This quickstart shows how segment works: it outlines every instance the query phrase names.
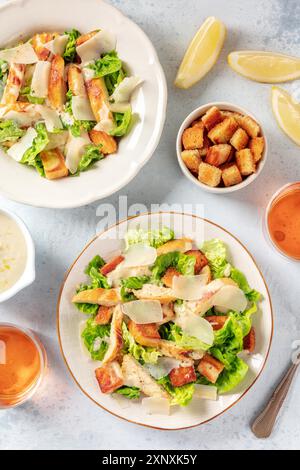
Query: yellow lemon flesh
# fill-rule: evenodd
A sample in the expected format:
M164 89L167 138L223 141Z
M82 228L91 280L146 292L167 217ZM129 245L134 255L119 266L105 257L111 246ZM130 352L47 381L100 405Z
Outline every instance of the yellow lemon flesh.
M211 69L216 62L223 46L226 34L226 29L223 23L214 17L209 17L202 25L191 42L186 52L177 74L175 81L175 86L186 89L191 87L205 76Z
M242 75L254 81L265 83L279 83L300 78L300 58L270 52L258 51L236 51L228 54L228 63L233 70Z
M295 102L291 96L284 90L278 87L272 86L272 108L277 121L282 130L297 144L300 145L300 103Z

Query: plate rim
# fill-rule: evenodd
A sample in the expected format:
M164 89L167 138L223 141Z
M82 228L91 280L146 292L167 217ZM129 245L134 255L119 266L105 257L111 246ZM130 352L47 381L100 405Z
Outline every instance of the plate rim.
M59 292L56 308L56 330L61 354L65 364L72 378L83 394L99 407L113 416L122 420L128 423L144 427L161 431L177 431L195 428L211 422L225 413L234 406L239 403L255 384L261 376L268 360L272 344L274 333L274 315L272 302L268 286L264 276L256 262L256 260L244 244L234 235L231 232L220 225L206 218L197 215L184 212L170 211L160 211L156 212L146 212L125 218L111 225L97 234L87 243L73 262L65 274ZM255 265L262 279L265 286L270 307L271 319L271 332L266 355L263 362L262 368L249 387L232 403L223 410L207 420L192 425L173 428L155 426L132 420L119 415L115 412L108 409L93 398L82 387L75 377L69 365L64 353L60 332L60 306L63 289L71 271L79 259L92 243L107 232L125 222L141 217L156 215L169 214L194 217L212 225L224 231L237 241L250 257Z
M127 22L139 32L147 43L152 52L156 67L159 86L162 89L160 109L161 120L154 134L152 134L155 138L148 152L148 156L138 165L137 165L129 176L118 184L114 185L113 189L108 190L100 196L96 195L83 199L78 203L73 203L71 199L68 204L64 203L60 205L51 203L51 199L41 205L37 202L31 201L30 198L23 198L16 196L4 190L0 187L0 196L14 202L21 203L33 207L51 209L72 209L82 207L102 200L115 194L129 184L138 174L149 161L159 145L166 121L168 98L168 90L166 77L157 52L152 42L148 36L140 26L116 7L103 0L99 0L99 5L103 4L108 8L115 12L122 20ZM0 6L0 14L4 11L8 9L24 2L24 0L9 0Z

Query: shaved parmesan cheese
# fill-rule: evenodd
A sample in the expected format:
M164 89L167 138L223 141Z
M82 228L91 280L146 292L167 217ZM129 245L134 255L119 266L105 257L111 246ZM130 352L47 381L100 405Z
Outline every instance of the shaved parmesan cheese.
M118 103L110 103L110 111L113 112L120 113L124 113L128 111L131 111L131 106L129 102L122 102Z
M41 118L40 114L35 111L34 106L31 108L26 109L26 112L22 112L11 110L7 111L2 118L4 120L12 120L16 122L19 126L24 127L29 127Z
M128 302L122 305L123 313L127 315L133 321L138 324L144 324L155 323L159 322L163 320L163 313L161 305L159 301L155 300L135 300L137 301Z
M94 130L99 131L105 132L105 133L109 134L113 129L115 127L112 119L103 119L105 120L101 120L94 128Z
M117 267L116 269L109 273L108 273L107 277L109 284L113 287L119 287L120 283L121 280L130 277L151 276L151 272L147 266L140 266L131 268L125 267L123 267L123 263L120 263Z
M79 137L74 137L70 132L68 141L66 147L66 160L65 162L66 166L72 174L76 173L80 161L85 151L85 147L91 143L89 138L88 133L84 133Z
M157 257L157 253L155 248L145 245L140 244L131 245L124 255L125 258L122 264L122 267L129 267L146 266L153 265Z
M137 77L125 77L121 83L117 86L110 98L110 99L116 103L125 103L129 102L131 96L134 90L141 82L139 78Z
M194 387L195 387L195 391L193 397L194 398L198 398L203 399L212 400L216 401L218 397L218 392L217 387L208 385L195 384Z
M242 312L246 309L247 305L247 299L243 291L237 287L229 285L225 286L220 289L213 297L212 301L214 306L224 309L233 310L238 312Z
M116 38L112 33L102 30L97 33L91 38L76 48L77 53L81 59L82 63L85 64L94 60L98 59L102 54L110 52L116 48Z
M183 331L190 336L195 337L207 345L211 346L214 341L214 334L212 325L208 321L201 317L195 315L191 315L186 318L184 324L180 325Z
M87 67L83 67L82 70L84 78L85 81L87 82L95 78L95 72L94 70Z
M179 299L186 300L197 300L201 298L203 291L203 287L207 284L208 278L206 274L199 274L201 275L189 276L173 276L172 286L174 293Z
M0 51L0 59L6 61L11 64L11 63L22 64L32 64L38 62L38 57L35 52L31 44L27 42L16 47Z
M181 362L176 359L172 358L164 357L159 357L156 364L145 364L145 366L151 375L153 377L157 380L168 375L174 368L178 368L181 364Z
M170 403L168 399L166 398L151 397L147 398L142 399L142 405L145 410L146 413L150 415L156 414L159 415L169 415L170 413Z
M83 96L73 96L72 99L72 109L73 115L76 120L87 121L94 121L95 117L91 108L90 102L88 98Z
M63 126L58 113L54 110L49 107L40 105L35 106L40 113L45 122L46 127L48 132L53 132L57 129L61 129L64 127Z
M69 36L67 35L61 35L56 37L52 40L44 45L44 47L51 51L54 54L60 55L62 56L65 51Z
M50 133L48 134L49 140L49 142L45 149L46 150L51 150L57 148L63 147L65 146L68 139L69 135L68 131L63 131L59 133Z
M33 142L37 135L37 133L34 128L29 128L24 136L15 144L8 149L7 154L12 157L12 158L18 162L20 162L21 161L23 156L28 149L32 147Z
M51 63L46 61L37 62L33 73L31 85L31 95L37 97L42 98L46 98L48 95L48 88L50 71L51 67Z

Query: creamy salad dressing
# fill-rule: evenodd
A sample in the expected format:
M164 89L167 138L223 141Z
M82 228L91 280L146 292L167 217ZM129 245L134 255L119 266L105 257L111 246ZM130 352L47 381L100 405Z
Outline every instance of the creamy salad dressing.
M0 213L0 293L5 291L12 287L19 280L25 269L27 257L27 251L25 239L20 229L14 220L4 213Z

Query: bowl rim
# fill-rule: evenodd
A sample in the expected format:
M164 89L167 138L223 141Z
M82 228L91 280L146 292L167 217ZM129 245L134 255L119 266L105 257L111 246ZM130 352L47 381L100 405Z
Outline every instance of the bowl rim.
M261 122L250 112L241 106L225 101L216 101L207 103L196 108L185 118L180 127L177 135L176 146L177 159L180 167L185 176L197 186L208 192L218 194L224 194L231 193L244 188L256 180L256 179L261 173L265 165L268 153L268 142ZM181 157L182 147L182 135L185 129L196 119L204 115L207 110L213 106L215 106L224 111L231 111L238 112L244 115L248 115L260 125L261 132L261 136L264 137L265 143L263 154L258 166L258 170L240 183L229 187L211 187L201 182L196 178L193 175L184 164Z
M4 190L0 186L0 195L9 200L25 204L33 207L59 209L70 209L82 207L104 199L115 194L130 183L138 174L149 161L153 155L161 139L167 115L168 91L167 83L165 74L156 50L152 42L140 26L114 6L102 0L98 0L100 8L102 3L106 8L111 10L119 18L129 24L137 32L142 36L152 54L152 59L155 64L159 92L158 111L156 114L156 118L153 124L153 129L151 137L148 142L149 146L144 153L143 161L133 167L130 174L127 177L116 183L100 195L96 194L84 197L82 196L80 202L73 202L73 198L66 203L59 204L48 201L43 203L42 205L27 197L26 198L15 196L9 192ZM10 8L17 6L22 6L25 0L9 0L0 6L0 14Z
M161 431L177 431L194 428L208 423L222 415L238 403L251 389L260 377L265 368L270 353L274 332L274 318L272 302L269 290L265 278L251 253L241 241L228 230L218 224L207 219L194 214L172 211L162 211L158 212L146 212L133 216L128 217L118 221L95 235L85 246L73 262L65 274L61 285L57 301L56 310L56 330L61 354L65 364L72 378L83 394L99 407L117 418L129 423ZM64 352L60 332L60 304L63 291L68 277L77 262L82 255L95 240L110 230L125 222L146 216L158 215L160 214L170 214L182 216L189 216L206 222L224 231L237 241L250 257L255 265L262 279L266 289L268 302L270 306L271 320L271 332L267 352L260 371L251 384L234 402L222 411L214 416L202 422L188 426L173 428L160 427L139 422L128 419L108 409L93 399L82 387L75 377L69 365Z
M16 223L20 230L25 240L27 252L27 258L25 267L23 272L21 276L12 287L0 293L0 303L10 299L14 296L19 292L33 283L35 279L35 248L33 240L28 228L22 219L12 211L8 210L9 209L0 208L0 212L6 215Z

